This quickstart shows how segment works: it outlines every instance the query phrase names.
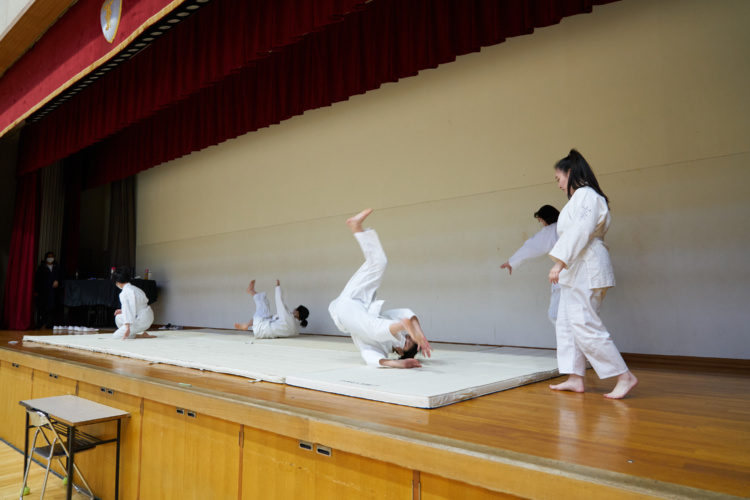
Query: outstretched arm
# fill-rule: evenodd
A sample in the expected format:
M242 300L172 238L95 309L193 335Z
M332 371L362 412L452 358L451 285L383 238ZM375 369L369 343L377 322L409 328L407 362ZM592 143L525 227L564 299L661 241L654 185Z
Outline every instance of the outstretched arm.
M275 292L276 308L277 314L281 314L282 311L289 311L284 301L283 295L283 291L279 281L277 278L276 283Z
M554 246L557 240L557 224L544 227L524 243L521 248L514 253L505 263L500 266L501 269L508 269L511 275L513 268L518 268L527 261L541 256L550 252Z

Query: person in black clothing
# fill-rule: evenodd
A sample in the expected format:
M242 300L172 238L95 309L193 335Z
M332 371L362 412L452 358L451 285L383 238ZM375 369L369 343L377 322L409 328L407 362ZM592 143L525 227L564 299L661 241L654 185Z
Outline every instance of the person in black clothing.
M55 317L55 310L57 302L56 297L60 285L61 277L61 271L56 261L54 252L51 251L46 253L36 272L34 295L36 300L37 312L37 327L44 329L52 328Z

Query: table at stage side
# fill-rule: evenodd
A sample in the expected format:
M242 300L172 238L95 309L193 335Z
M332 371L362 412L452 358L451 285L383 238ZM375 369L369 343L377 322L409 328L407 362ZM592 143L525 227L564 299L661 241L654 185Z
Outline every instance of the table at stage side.
M116 442L115 500L118 500L119 490L120 448L122 419L131 415L127 412L78 397L71 395L64 395L20 401L19 404L30 410L43 412L53 421L65 427L67 434L67 444L70 454L70 458L67 462L67 499L71 500L73 483L73 471L76 437L83 435L78 428L84 426L117 420L117 438L105 440L96 440L95 446ZM29 454L29 439L27 430L25 439L24 460L24 471L25 471ZM29 429L29 419L27 411L26 416L26 428ZM86 437L92 439L91 435Z
M95 280L63 280L62 284L63 290L63 303L65 307L64 323L79 326L114 327L113 311L121 307L119 297L120 291L111 280L99 279ZM150 305L158 300L157 281L149 280L133 279L131 284L143 290Z
M110 280L90 280L62 280L64 292L63 305L70 307L102 305L115 309L120 308L119 295L120 291L114 283ZM151 280L132 279L131 284L143 290L147 297L149 305L157 301L158 295L156 282Z

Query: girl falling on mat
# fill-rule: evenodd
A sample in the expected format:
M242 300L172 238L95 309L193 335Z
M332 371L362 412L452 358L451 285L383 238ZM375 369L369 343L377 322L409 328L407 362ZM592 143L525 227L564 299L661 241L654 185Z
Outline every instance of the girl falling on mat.
M604 397L612 399L624 398L637 384L637 379L628 368L599 316L601 304L609 288L615 285L613 270L608 251L603 241L610 224L608 199L601 190L590 166L578 151L572 149L569 155L555 164L555 175L559 188L565 192L569 199L559 216L557 228L559 238L549 255L555 263L549 274L550 283L561 285L560 305L556 325L558 366L561 374L569 374L568 380L560 384L549 386L554 390L584 392L584 378L587 359L600 378L617 377L616 387Z
M534 217L541 223L542 229L524 243L521 248L512 255L509 260L504 263L499 267L502 269L508 269L510 275L514 269L519 267L528 260L548 254L551 251L558 239L557 230L557 223L559 212L555 207L548 205L544 205L538 211L534 213ZM551 292L550 305L548 311L548 317L553 324L556 323L559 305L560 289L559 284L551 284Z
M121 289L120 297L121 309L115 310L115 321L118 328L113 334L113 339L156 338L146 332L153 322L154 317L145 294L141 289L130 284L130 272L126 267L121 267L114 273L113 278L117 287Z
M283 300L283 295L279 280L277 278L275 293L277 315L273 316L270 311L270 307L265 292L259 293L255 291L255 280L251 281L246 291L253 296L256 306L256 310L252 320L246 323L235 323L235 328L242 330L248 330L252 327L255 338L263 338L267 339L289 337L299 335L301 327L306 327L308 323L309 311L306 307L301 305L292 311L288 310Z
M431 356L432 349L423 332L415 313L408 309L400 309L381 312L383 300L375 301L376 291L382 282L387 263L386 257L376 232L371 229L363 230L362 223L373 209L367 209L346 221L363 252L365 261L349 281L340 295L329 305L329 312L334 322L340 331L350 334L366 363L370 367L414 368L421 367L421 363L414 357L419 349L427 357ZM400 359L389 359L390 352L395 352L400 355Z

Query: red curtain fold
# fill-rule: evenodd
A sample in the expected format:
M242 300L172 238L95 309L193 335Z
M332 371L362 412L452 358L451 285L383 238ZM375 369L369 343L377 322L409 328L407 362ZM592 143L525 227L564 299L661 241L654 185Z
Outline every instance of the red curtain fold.
M218 119L227 121L214 126L207 136L191 143L202 148L320 106L328 105L455 59L459 55L502 42L509 37L531 33L534 28L556 23L566 16L591 11L593 5L607 3L614 0L456 0L436 2L429 0L376 0L364 5L361 0L268 0L249 2L215 0L175 27L149 47L58 108L46 118L25 127L20 148L19 175L40 168L145 121L164 123L164 112L179 115L178 107L196 108L203 101L212 101L217 90L235 89L238 77L247 86L234 93L231 101L242 100L245 89L275 98L272 109L261 108L260 117L250 117L256 124L245 129L231 124L247 122L248 118L231 116L236 113L256 113L256 108L217 108ZM273 78L257 77L256 65L268 70L265 59L280 59L269 68L277 72ZM189 143L178 152L141 167L146 168L195 150ZM226 130L229 135L219 139L212 134L215 129ZM330 69L328 75L317 70L321 64ZM298 80L309 75L316 81ZM154 125L142 124L146 130Z
M3 329L16 330L28 330L33 324L34 304L33 306L34 276L36 264L39 218L39 172L34 172L19 178L16 193L16 200L11 239L9 261L5 284L4 303Z
M0 79L0 130L3 130L99 59L107 55L114 48L103 36L99 20L103 0L77 0L68 10ZM114 45L128 37L164 8L171 0L126 0Z
M82 188L83 184L81 163L78 159L79 155L75 155L65 160L64 167L65 197L65 204L63 218L63 239L60 258L59 260L64 267L66 276L74 276L79 267L79 258Z
M142 170L241 135L277 123L308 110L330 105L377 88L384 83L415 75L418 71L452 61L458 56L501 42L508 37L529 33L541 24L557 22L561 17L590 10L592 2L571 0L526 2L467 1L437 2L430 0L380 0L368 4L367 10L347 15L345 22L328 26L324 31L311 33L297 43L289 45L232 73L214 85L206 87L89 148L90 169L87 178L88 188L132 175ZM514 24L507 19L516 15Z
M22 141L19 175L31 171L68 156L149 116L217 82L275 51L299 41L308 33L324 30L327 25L341 21L346 14L362 8L363 0L266 0L250 1L215 0L179 24L158 23L146 33L158 30L165 33L150 46L67 101L45 119L29 124L24 132L33 139ZM45 148L35 147L38 138L45 138Z

